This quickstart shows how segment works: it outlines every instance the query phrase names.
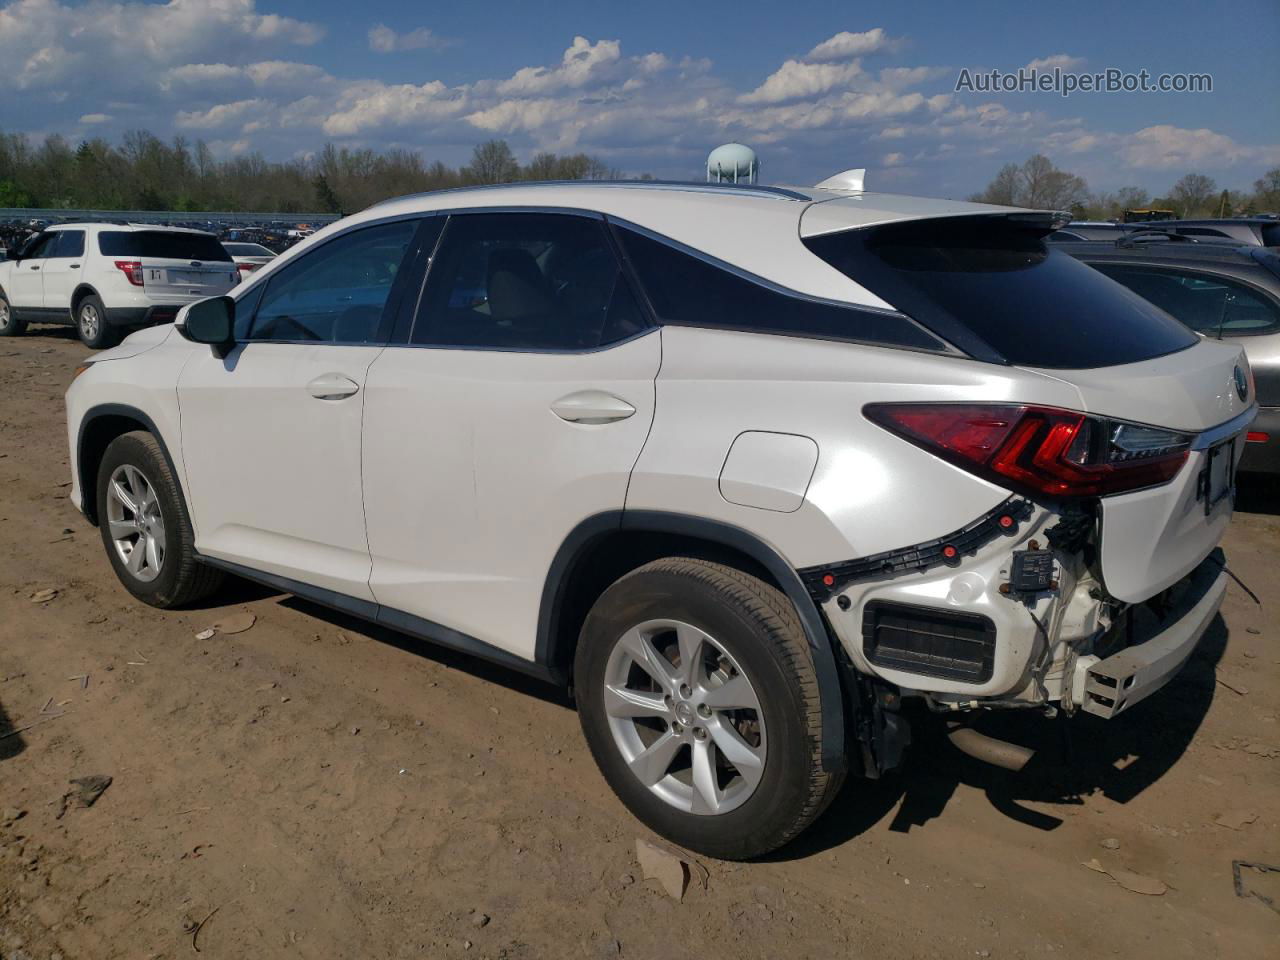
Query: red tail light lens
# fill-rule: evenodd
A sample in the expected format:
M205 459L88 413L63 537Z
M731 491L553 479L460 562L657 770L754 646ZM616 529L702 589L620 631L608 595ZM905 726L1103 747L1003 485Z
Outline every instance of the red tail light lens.
M1166 483L1176 475L1188 458L1192 437L1182 432L1089 416L1082 413L1050 407L997 404L872 404L863 409L868 419L944 459L1000 485L1051 497L1103 496Z
M142 267L140 261L114 261L114 266L125 274L131 284L137 286L144 286L144 281Z
M236 263L237 270L242 274L247 274L257 269L261 265L253 263L242 263Z

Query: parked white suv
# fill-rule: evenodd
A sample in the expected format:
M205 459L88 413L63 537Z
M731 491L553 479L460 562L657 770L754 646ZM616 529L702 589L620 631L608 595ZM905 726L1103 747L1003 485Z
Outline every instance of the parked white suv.
M960 721L980 710L1029 708L1114 716L1159 689L1188 657L1220 604L1226 579L1217 545L1232 512L1233 474L1255 406L1246 358L1238 346L1204 340L1111 280L1041 242L1059 221L1052 214L842 190L631 184L521 185L435 193L382 203L325 229L256 272L230 296L206 300L96 358L67 393L74 501L101 530L107 556L128 591L156 607L193 603L211 592L225 570L557 683L572 682L589 748L613 789L645 824L684 846L726 859L757 856L794 838L829 802L847 770L872 777L897 764L910 735L901 702L913 698ZM959 724L960 748L1015 767L1018 749L986 740Z
M143 224L83 223L49 226L0 265L0 336L22 335L28 323L74 324L83 343L98 350L116 344L126 330L173 320L180 306L230 290L241 277L231 257L213 235L199 231Z

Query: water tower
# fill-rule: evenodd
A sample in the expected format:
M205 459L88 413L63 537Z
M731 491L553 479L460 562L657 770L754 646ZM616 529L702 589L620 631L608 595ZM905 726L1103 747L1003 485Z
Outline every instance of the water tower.
M712 150L707 159L707 182L757 183L759 174L759 162L756 154L751 148L735 142L722 145Z

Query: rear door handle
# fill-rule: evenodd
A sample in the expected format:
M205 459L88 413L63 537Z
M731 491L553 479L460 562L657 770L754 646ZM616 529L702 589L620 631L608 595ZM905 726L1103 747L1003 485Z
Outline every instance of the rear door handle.
M311 396L323 400L340 400L353 395L359 391L359 384L344 375L337 373L326 373L315 378L307 384L307 389Z
M69 265L69 269L77 269L81 267L81 264L77 263L73 263Z
M33 271L38 271L42 268L38 265L32 265L30 269Z
M565 396L551 404L551 409L556 415L569 422L584 424L605 424L623 420L630 417L636 412L634 407L624 400L606 392L598 390L583 390Z

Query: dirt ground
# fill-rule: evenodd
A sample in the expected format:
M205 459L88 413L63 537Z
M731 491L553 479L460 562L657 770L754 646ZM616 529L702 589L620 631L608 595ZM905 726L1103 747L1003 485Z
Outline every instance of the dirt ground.
M703 862L710 876L677 903L639 873L634 842L645 834L597 775L566 698L530 680L236 581L205 608L165 614L136 603L115 581L97 534L71 507L62 395L83 349L64 329L35 327L24 339L0 340L0 734L37 724L0 740L0 958L218 958L901 957L1277 957L1280 914L1233 891L1232 860L1280 864L1280 616L1280 496L1248 485L1225 543L1232 568L1264 601L1260 606L1232 584L1222 614L1183 673L1163 692L1112 723L1004 717L1001 726L1042 751L1023 775L1003 774L956 754L931 726L919 727L906 770L885 782L852 781L814 829L766 863ZM1111 871L1131 871L1168 885L1163 895L1141 895L1083 864L1094 859ZM62 803L73 777L114 778L93 807ZM242 609L258 617L248 632L195 639L211 623ZM1245 880L1280 900L1280 885L1250 873Z

